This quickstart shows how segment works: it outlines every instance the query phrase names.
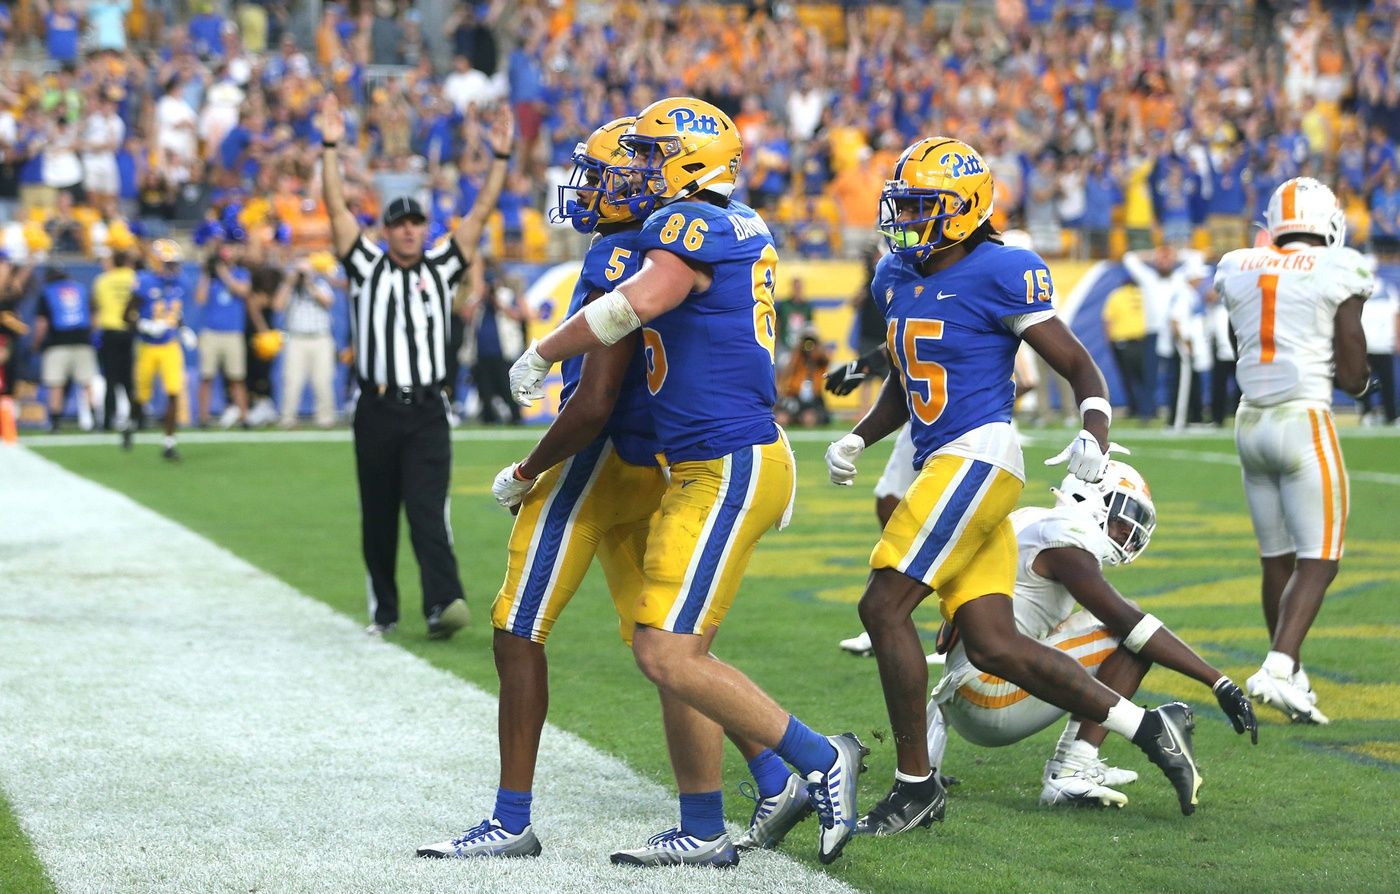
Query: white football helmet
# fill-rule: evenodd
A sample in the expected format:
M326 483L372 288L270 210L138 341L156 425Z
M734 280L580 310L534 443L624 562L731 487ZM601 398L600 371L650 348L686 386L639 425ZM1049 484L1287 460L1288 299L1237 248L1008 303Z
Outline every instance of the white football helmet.
M1144 551L1155 529L1156 523L1155 507L1148 486L1139 472L1125 462L1110 460L1101 482L1087 483L1073 475L1068 475L1058 488L1052 488L1058 506L1073 508L1088 513L1112 544L1114 554L1105 559L1110 564L1130 564ZM1121 544L1110 529L1116 521L1128 525L1128 531Z
M1330 188L1311 177L1297 177L1284 182L1272 194L1265 212L1265 225L1271 239L1276 245L1285 236L1291 234L1309 234L1322 237L1328 246L1339 246L1345 244L1346 218Z

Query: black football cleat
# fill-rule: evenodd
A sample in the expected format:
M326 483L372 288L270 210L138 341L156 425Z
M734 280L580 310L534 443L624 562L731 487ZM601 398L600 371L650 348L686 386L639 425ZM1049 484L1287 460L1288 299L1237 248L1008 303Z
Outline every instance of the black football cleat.
M1182 813L1189 816L1193 813L1198 802L1198 793L1202 780L1194 758L1192 735L1195 725L1193 712L1185 703L1171 702L1147 712L1160 719L1161 731L1138 744L1151 761L1162 770L1177 792Z
M942 821L946 810L946 790L936 773L930 780L920 783L895 782L889 793L858 821L855 834L885 836L900 834L916 827L930 825L935 821Z

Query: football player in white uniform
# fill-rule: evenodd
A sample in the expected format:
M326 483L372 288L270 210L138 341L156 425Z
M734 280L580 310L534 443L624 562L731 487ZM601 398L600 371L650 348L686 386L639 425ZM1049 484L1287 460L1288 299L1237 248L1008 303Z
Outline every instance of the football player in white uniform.
M1361 317L1362 305L1374 290L1375 278L1360 253L1345 247L1345 217L1330 189L1312 178L1296 178L1283 183L1272 195L1264 217L1272 244L1229 252L1219 262L1214 281L1228 314L1237 349L1237 379L1243 398L1236 420L1236 438L1246 494L1262 564L1262 604L1272 644L1261 670L1247 680L1249 695L1284 712L1295 722L1327 724L1300 660L1301 645L1339 568L1349 501L1348 481L1330 410L1334 384L1358 399L1371 388Z
M1103 576L1102 565L1128 564L1142 554L1155 528L1155 509L1147 485L1138 472L1124 462L1111 461L1101 483L1087 484L1071 474L1061 485L1054 508L1024 507L1011 514L1019 551L1013 608L1019 631L1071 656L1113 690L1130 699L1154 662L1208 685L1239 734L1248 731L1257 744L1257 724L1249 701L1241 689L1182 642L1153 615L1146 614L1125 599ZM942 678L934 688L928 705L930 764L941 770L950 726L973 744L994 747L1021 741L1064 716L1066 711L1036 698L1017 685L976 669L954 634ZM1097 723L1070 720L1044 770L1041 802L1050 805L1119 806L1128 799L1113 787L1135 781L1137 773L1104 765L1097 752L1108 731Z

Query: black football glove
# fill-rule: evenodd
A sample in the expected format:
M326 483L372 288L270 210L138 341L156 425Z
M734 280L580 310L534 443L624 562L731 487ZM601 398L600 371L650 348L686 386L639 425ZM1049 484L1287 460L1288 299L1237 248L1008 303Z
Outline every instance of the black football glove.
M825 390L837 396L844 396L855 390L868 377L869 373L861 368L861 361L859 357L828 372L825 377Z
M1251 703L1243 691L1227 677L1222 677L1212 689L1221 708L1230 720L1237 734L1250 733L1252 744L1257 745L1258 739L1257 721Z

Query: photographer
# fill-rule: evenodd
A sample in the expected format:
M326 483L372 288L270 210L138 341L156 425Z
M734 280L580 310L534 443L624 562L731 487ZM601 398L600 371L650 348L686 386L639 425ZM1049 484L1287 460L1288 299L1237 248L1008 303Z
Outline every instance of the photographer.
M778 382L779 398L774 414L779 425L786 427L796 423L804 427L813 427L826 424L831 419L822 396L822 381L831 362L830 354L822 343L815 327L808 326L801 331L799 344L791 353L784 371Z
M335 364L335 348L330 317L335 294L322 271L318 272L311 256L298 259L289 275L283 277L273 298L273 311L282 313L287 337L284 353L283 380L280 426L286 429L295 427L304 389L309 380L313 391L315 420L317 427L328 428L334 423L333 381ZM322 252L314 260L324 259L333 268L336 262L329 254Z
M247 365L244 332L246 320L246 303L251 290L251 273L241 264L243 245L232 237L240 234L225 233L223 238L214 238L195 290L195 300L203 309L199 339L199 363L201 380L199 388L199 423L202 428L209 426L212 385L215 375L222 372L227 400L236 408L236 421L244 426L248 425L248 399L246 387ZM236 422L229 408L222 417L226 428Z

